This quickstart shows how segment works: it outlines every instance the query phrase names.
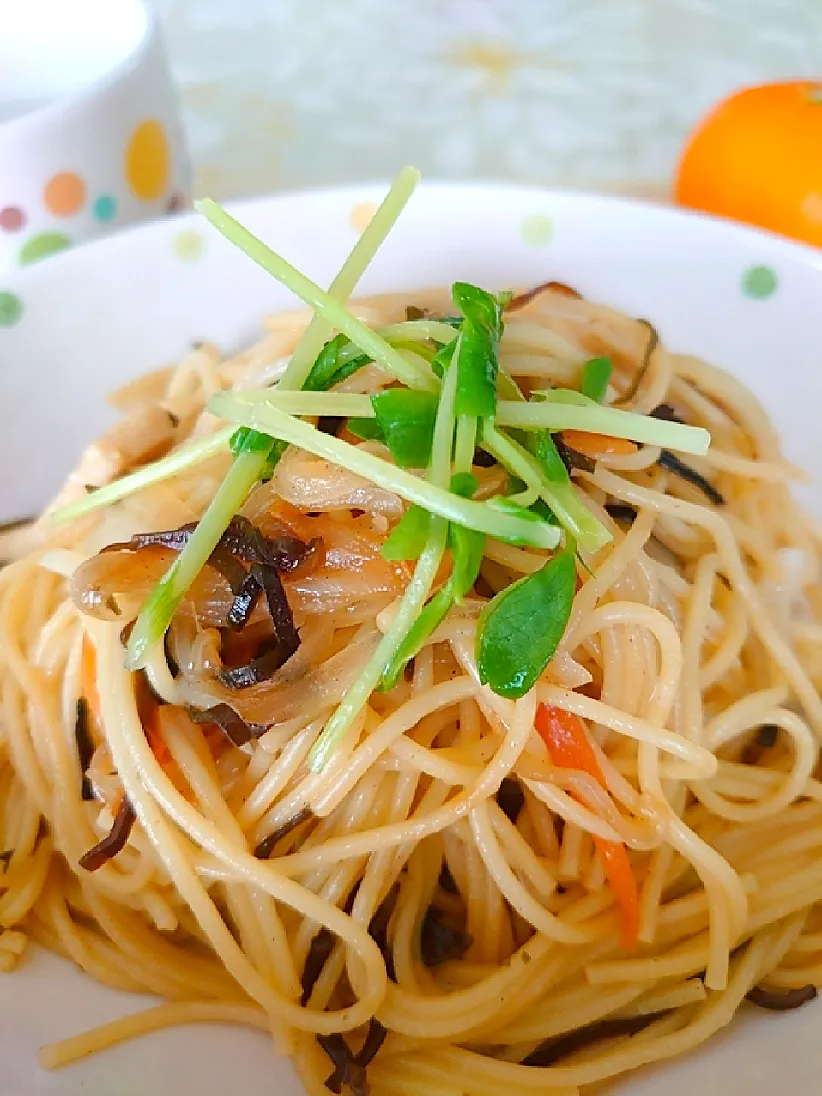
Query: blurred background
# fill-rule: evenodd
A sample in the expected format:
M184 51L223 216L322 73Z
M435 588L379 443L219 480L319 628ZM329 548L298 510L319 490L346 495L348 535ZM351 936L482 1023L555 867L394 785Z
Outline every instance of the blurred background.
M427 176L507 179L664 197L687 134L709 107L743 85L822 74L822 0L386 0L154 0L164 24L174 75L181 88L185 120L195 168L195 191L221 198L390 176L403 163L416 163Z

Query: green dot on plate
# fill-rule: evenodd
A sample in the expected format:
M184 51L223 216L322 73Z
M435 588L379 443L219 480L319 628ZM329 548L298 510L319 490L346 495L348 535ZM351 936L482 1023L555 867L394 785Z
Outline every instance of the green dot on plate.
M19 255L19 261L21 265L27 265L60 252L71 246L71 240L63 234L54 232L46 232L34 236L27 240L21 249Z
M178 258L184 261L196 261L203 253L205 245L204 237L196 229L184 229L175 234L172 244L174 251Z
M102 223L106 223L110 221L115 217L117 210L117 199L113 196L108 194L104 194L97 197L93 204L93 214L96 220Z
M522 240L529 247L544 247L550 242L553 232L553 222L549 216L542 214L532 214L523 220L520 230Z
M2 291L0 294L0 327L10 327L16 324L20 319L22 315L23 309L22 303L16 295L10 292Z
M768 266L758 265L750 268L743 273L741 286L743 293L750 298L760 300L769 298L776 291L778 280L775 271Z

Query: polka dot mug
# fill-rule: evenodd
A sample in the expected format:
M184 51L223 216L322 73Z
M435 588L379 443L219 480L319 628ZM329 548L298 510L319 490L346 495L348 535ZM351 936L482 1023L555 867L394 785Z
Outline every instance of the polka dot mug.
M175 95L156 17L141 0L0 0L0 272L29 264L95 236L184 207L189 199L190 173Z

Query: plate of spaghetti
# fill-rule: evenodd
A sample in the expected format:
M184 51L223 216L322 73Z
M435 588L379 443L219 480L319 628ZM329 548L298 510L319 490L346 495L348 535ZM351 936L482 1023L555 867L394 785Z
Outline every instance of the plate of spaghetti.
M0 1091L11 1096L279 1094L451 1096L726 1093L815 1095L822 1066L822 683L822 526L819 521L822 259L818 253L732 224L634 203L505 186L423 184L406 168L391 185L254 201L226 210L204 199L195 212L64 254L0 287L4 482L0 500Z

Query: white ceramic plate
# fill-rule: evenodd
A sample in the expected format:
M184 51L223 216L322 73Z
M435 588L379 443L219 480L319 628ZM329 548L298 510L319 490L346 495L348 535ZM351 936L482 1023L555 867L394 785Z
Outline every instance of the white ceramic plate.
M561 280L596 298L654 322L670 346L704 356L744 377L766 404L784 437L787 454L819 477L822 472L822 254L729 224L635 203L506 186L435 185L422 187L361 285L364 292L401 290L466 278L490 288ZM193 215L134 230L30 268L0 287L0 459L5 470L0 489L0 521L31 512L54 492L81 446L108 422L104 393L136 373L179 357L193 337L209 337L231 350L256 336L261 315L289 304L289 296ZM100 988L60 960L38 953L13 975L0 976L0 1096L225 1096L300 1096L292 1072L260 1034L222 1028L181 1029L118 1048L53 1076L37 1070L37 1047L143 1006L147 1002ZM722 1096L726 1094L818 1096L822 1065L822 1003L787 1016L744 1012L732 1028L686 1059L623 1082L612 1091L633 1096ZM330 282L382 188L360 188L250 202L235 208L236 215L320 283ZM822 498L812 490L806 500L822 512Z

